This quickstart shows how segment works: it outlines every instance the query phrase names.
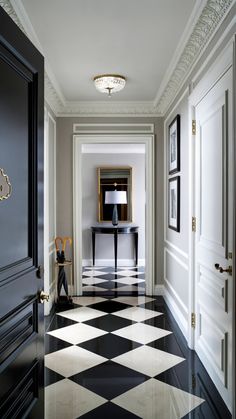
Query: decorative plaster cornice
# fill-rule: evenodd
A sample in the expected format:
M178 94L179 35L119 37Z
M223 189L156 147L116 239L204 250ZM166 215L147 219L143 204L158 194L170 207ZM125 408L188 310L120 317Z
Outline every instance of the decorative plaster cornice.
M0 5L5 11L12 19L25 35L27 36L26 32L19 19L14 9L11 4L10 0L0 0Z
M53 83L47 72L45 70L45 98L52 109L57 116L118 116L122 117L127 116L139 116L152 117L164 115L168 109L190 73L193 66L200 57L231 7L236 0L208 0L197 22L171 75L165 86L163 86L163 92L159 94L157 103L151 101L141 102L75 102L65 101L61 92L58 91L57 84ZM3 8L23 32L34 42L28 30L22 24L10 0L0 0L0 4Z
M64 109L64 105L57 91L53 85L46 71L45 70L44 83L45 99L55 114L57 116Z
M176 96L181 87L182 87L194 64L200 56L203 51L209 43L211 38L218 28L229 10L230 6L236 1L233 0L208 0L191 34L172 74L157 104L157 112L164 115L165 113Z
M64 107L58 112L58 116L66 116L74 115L78 114L82 116L118 116L142 116L149 117L159 116L156 109L151 101L135 102L137 101L126 102L128 101L120 102L122 101L117 102L111 101L107 102L97 101L98 102L92 101L82 102L66 102Z

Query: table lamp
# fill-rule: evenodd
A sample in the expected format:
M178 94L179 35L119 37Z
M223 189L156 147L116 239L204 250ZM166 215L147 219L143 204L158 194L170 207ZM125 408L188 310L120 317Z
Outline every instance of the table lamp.
M118 224L118 217L117 204L127 204L127 195L126 191L119 191L115 190L113 191L105 191L105 204L114 204L112 219L112 224L115 226L119 225Z

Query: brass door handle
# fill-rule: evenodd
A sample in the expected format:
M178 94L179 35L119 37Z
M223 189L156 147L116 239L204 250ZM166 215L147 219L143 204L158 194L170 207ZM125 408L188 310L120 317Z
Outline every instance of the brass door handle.
M223 269L217 262L215 265L216 270L217 270L221 273L227 272L228 273L231 275L232 275L232 266L230 266L226 269Z
M49 294L47 294L43 291L41 291L39 295L39 299L40 303L44 303L46 300L48 303L49 299Z

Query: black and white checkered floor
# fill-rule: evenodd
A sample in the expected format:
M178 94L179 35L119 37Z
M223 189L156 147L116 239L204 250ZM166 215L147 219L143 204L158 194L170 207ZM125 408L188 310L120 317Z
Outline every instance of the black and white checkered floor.
M46 419L107 418L115 419L119 418L130 419L134 418L155 419L198 418L214 419L218 418L231 418L229 413L194 352L189 350L177 326L162 297L147 297L143 295L94 296L90 290L91 295L73 298L75 304L73 309L60 312L54 316L46 334L46 354L45 358L46 382L45 394L46 398ZM133 275L129 276L125 275L135 284ZM84 277L91 278L91 274Z
M119 295L145 295L145 278L144 267L119 267L115 270L114 268L108 267L100 267L92 268L88 267L83 269L83 295L91 295L91 293L96 293L96 295L112 295L116 296Z

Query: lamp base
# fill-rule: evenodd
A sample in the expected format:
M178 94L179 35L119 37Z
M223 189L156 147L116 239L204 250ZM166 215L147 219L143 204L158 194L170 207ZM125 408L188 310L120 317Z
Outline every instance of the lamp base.
M115 226L119 225L118 224L118 213L117 206L115 203L114 205L112 219L112 224Z

